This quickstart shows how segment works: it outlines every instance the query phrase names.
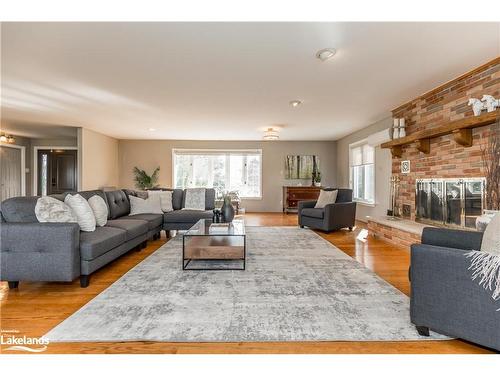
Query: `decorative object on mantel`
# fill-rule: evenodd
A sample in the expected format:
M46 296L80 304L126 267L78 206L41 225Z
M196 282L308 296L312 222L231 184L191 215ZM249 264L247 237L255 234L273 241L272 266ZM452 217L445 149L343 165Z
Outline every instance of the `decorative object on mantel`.
M481 100L486 108L488 113L496 110L496 108L500 108L500 99L495 99L493 96L489 95L483 95L482 99Z
M472 109L475 116L477 116L481 115L482 110L487 108L485 107L487 106L483 102L476 98L470 98L467 105L472 106Z
M393 121L392 135L392 139L398 139L399 137L399 120L398 118L394 118Z
M399 209L397 205L397 197L399 193L399 187L400 181L399 176L395 175L391 176L390 180L391 184L390 190L391 202L391 210L389 210L389 215L390 215L389 219L394 220L400 220L396 217L399 216Z
M500 114L499 108L493 112L485 113L477 117L467 117L440 125L432 128L414 132L403 138L397 139L387 142L381 144L381 148L390 148L393 157L402 157L402 146L416 142L418 150L427 154L430 152L430 139L453 133L453 138L456 143L465 147L471 147L473 142L472 133L473 128L490 125L496 122Z
M133 171L134 175L134 179L136 187L142 190L151 189L157 187L158 178L160 167L157 167L153 172L150 177L145 171L138 168L139 167L134 167Z
M404 138L406 135L405 124L405 120L404 118L400 118L399 121L399 138Z
M401 161L401 173L406 174L410 173L410 164L411 166L410 160L404 160L406 161Z

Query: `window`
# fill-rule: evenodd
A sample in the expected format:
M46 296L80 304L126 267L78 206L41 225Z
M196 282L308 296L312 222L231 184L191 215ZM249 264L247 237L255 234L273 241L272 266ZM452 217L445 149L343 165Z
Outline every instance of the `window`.
M173 149L173 179L175 188L200 187L212 187L219 191L238 191L240 198L261 198L262 153L261 150L197 150Z
M374 152L374 147L371 146L364 141L350 146L350 186L353 190L353 200L370 204L375 204L375 195Z

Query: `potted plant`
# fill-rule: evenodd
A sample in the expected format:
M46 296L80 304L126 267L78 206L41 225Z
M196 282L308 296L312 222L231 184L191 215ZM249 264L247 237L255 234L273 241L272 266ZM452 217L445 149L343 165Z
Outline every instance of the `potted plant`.
M322 177L321 176L321 172L317 171L314 177L314 185L318 187L322 186L321 185L321 181Z
M133 171L134 175L134 179L136 187L142 190L152 189L158 187L157 183L159 175L160 167L156 168L150 176L145 171L138 168L139 167L134 167Z

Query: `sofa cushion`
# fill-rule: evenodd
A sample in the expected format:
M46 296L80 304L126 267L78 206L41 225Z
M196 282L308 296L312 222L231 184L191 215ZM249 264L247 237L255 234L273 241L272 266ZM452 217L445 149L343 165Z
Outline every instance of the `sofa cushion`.
M320 208L305 208L301 210L301 215L304 216L310 217L312 218L323 219L324 215L324 209Z
M170 212L164 214L164 222L173 223L195 223L201 219L212 219L213 215L212 211L187 210L186 210L179 210Z
M149 230L151 230L161 226L163 223L163 214L139 214L135 215L130 215L124 218L132 220L140 220L148 222L148 226Z
M117 228L109 227L97 227L94 232L80 232L80 252L82 260L92 260L120 245L126 241L126 231Z
M37 218L35 214L35 207L39 197L35 196L36 197L15 197L4 200L1 204L1 208L2 214L6 222L29 223L36 223L38 222Z
M128 241L148 232L149 230L148 222L143 220L133 219L127 219L121 218L119 219L109 220L106 225L106 227L112 227L121 229L126 231L126 240Z
M105 192L109 209L109 214L108 219L115 219L120 217L129 215L130 211L130 204L127 196L124 191L120 190L116 190L110 191Z

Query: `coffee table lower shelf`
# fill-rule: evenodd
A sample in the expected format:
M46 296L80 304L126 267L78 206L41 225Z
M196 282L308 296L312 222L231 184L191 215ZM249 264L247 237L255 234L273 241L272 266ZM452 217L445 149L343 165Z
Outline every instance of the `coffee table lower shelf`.
M246 239L245 235L232 236L216 235L206 235L202 236L198 235L194 236L184 235L183 240L182 269L185 270L208 271L239 270L246 270ZM233 262L239 265L232 267ZM192 266L197 263L201 266ZM207 266L212 263L216 266Z

